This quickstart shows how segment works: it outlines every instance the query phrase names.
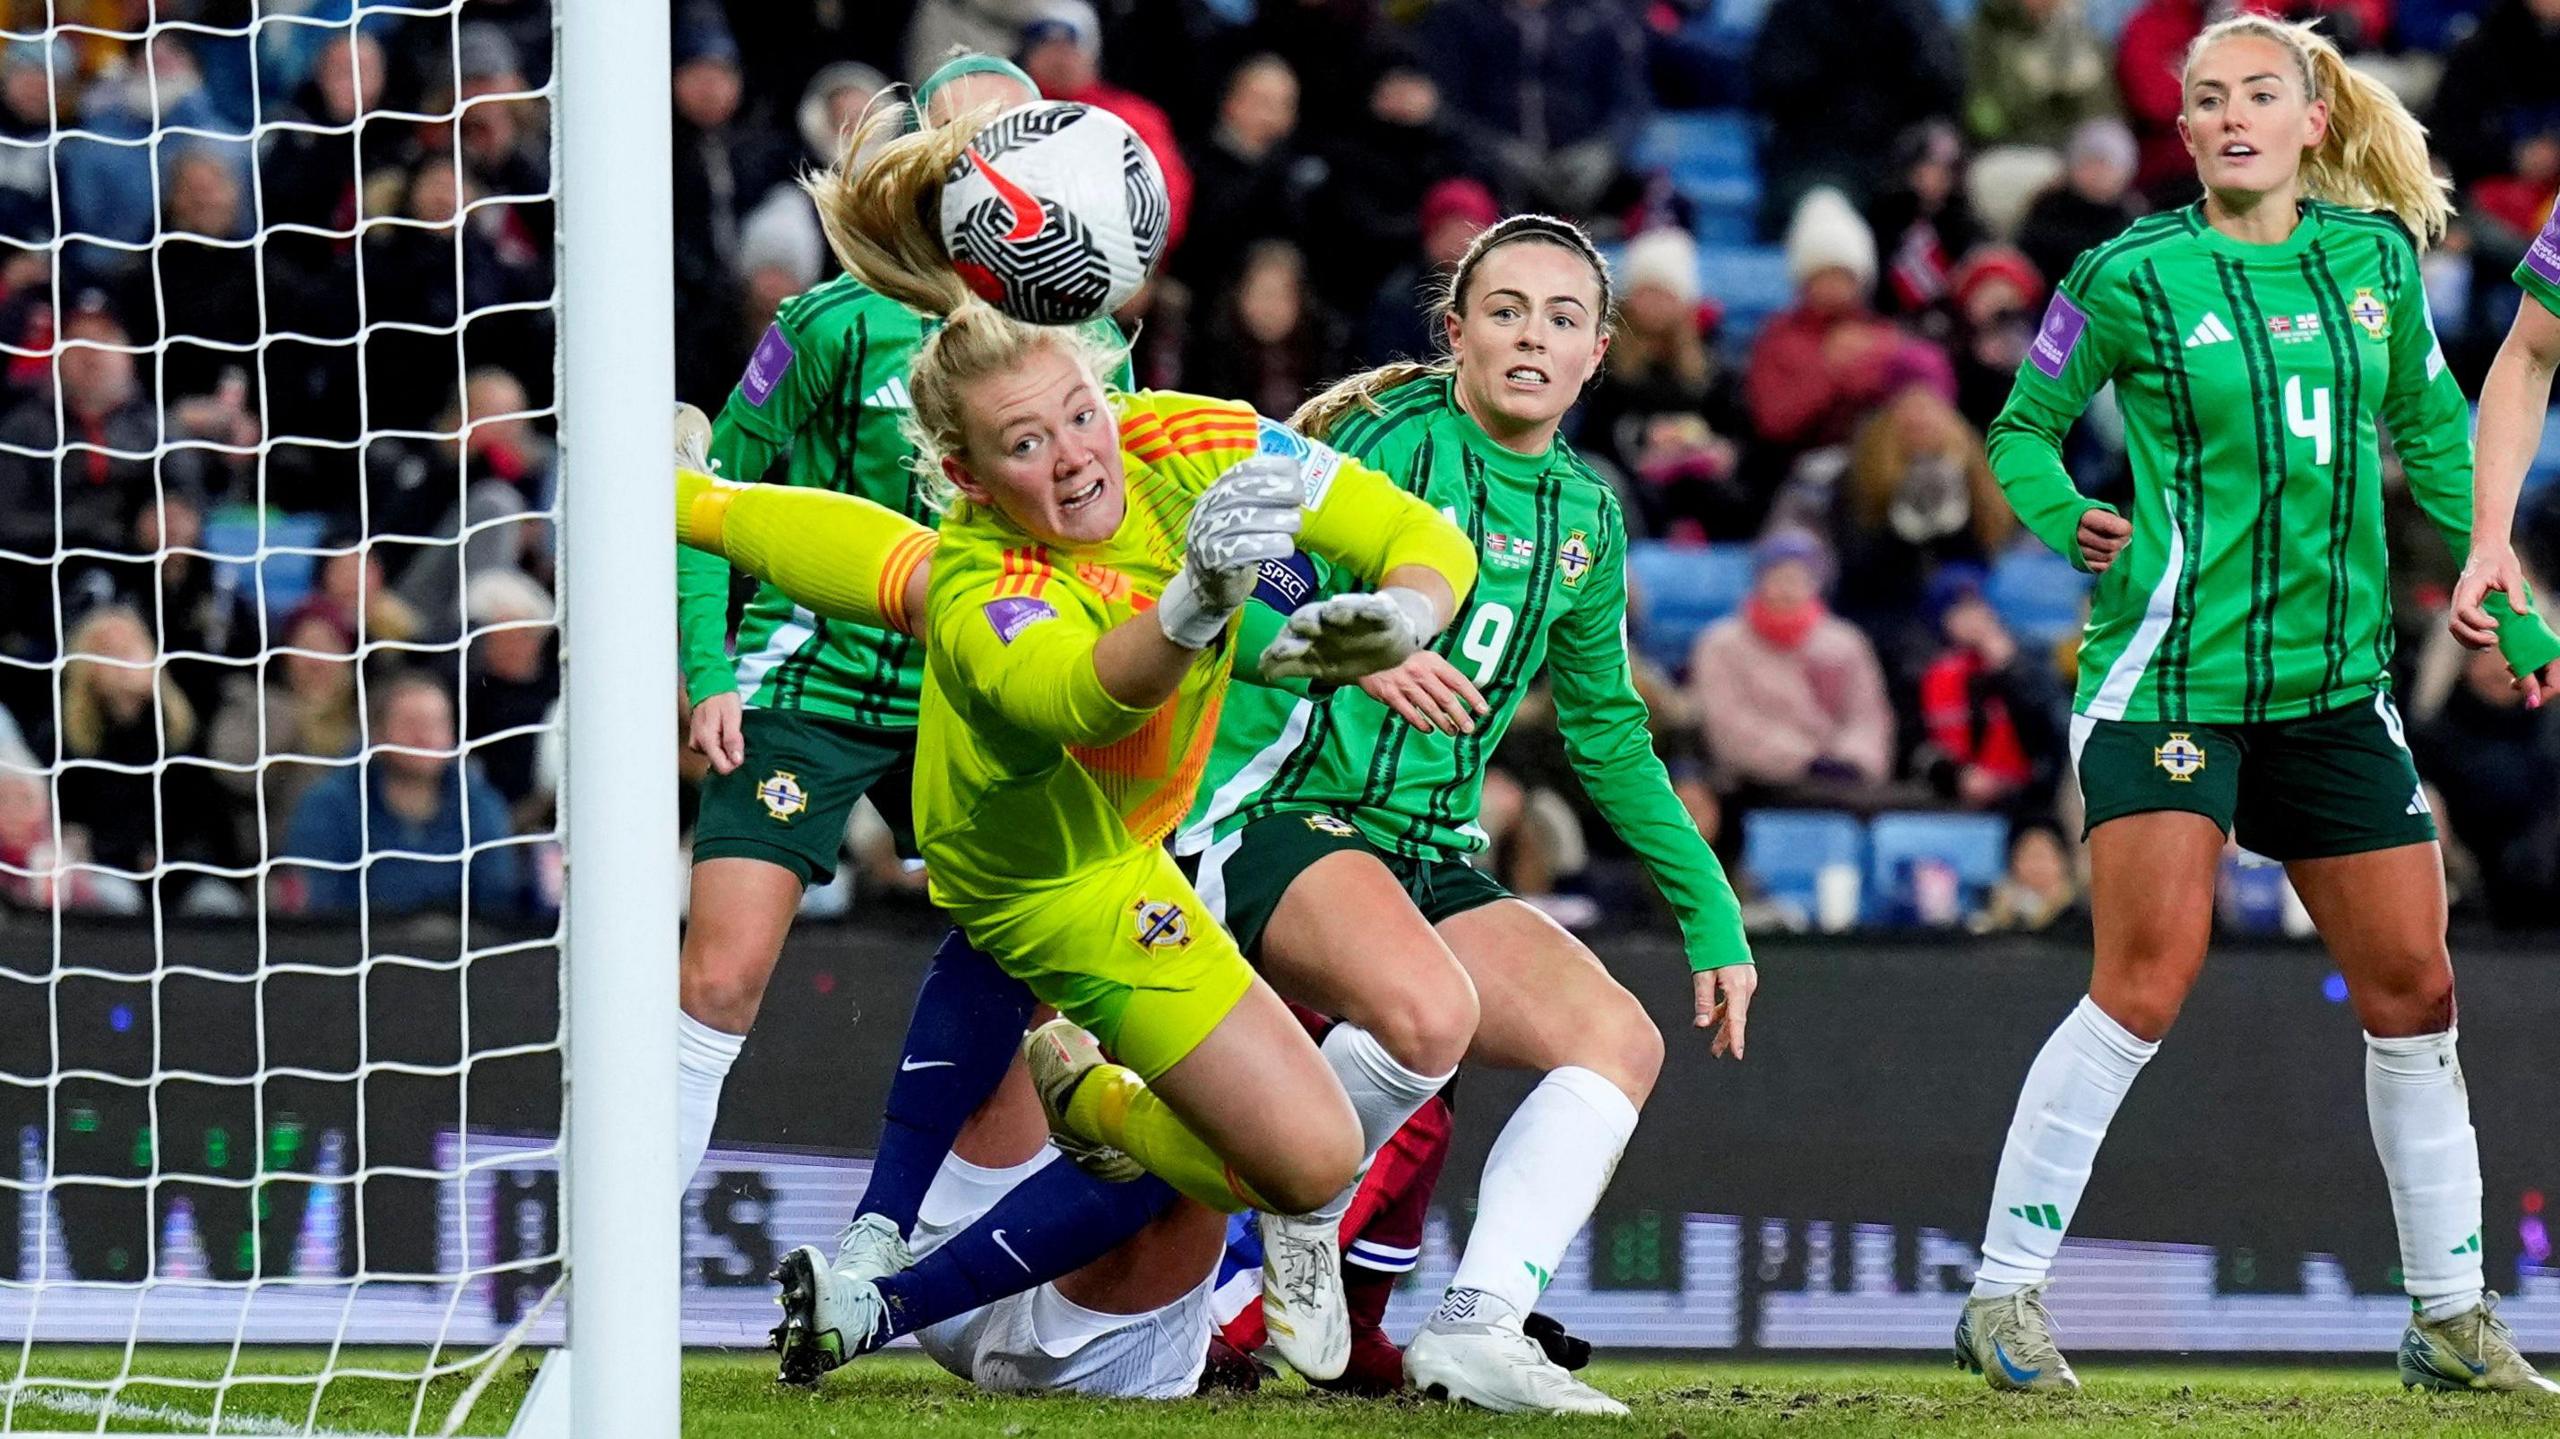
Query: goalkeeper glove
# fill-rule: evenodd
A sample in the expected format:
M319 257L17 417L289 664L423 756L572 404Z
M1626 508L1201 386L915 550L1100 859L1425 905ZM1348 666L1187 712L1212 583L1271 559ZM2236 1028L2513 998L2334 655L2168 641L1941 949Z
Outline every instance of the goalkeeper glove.
M1234 614L1251 595L1261 562L1291 555L1301 520L1301 484L1296 463L1279 456L1254 456L1233 465L1204 493L1191 512L1186 533L1184 566L1165 587L1154 612L1166 635L1182 648L1200 650L1218 641Z
M1345 682L1395 666L1414 653L1436 629L1434 607L1427 597L1407 587L1390 587L1379 591L1335 596L1300 607L1291 616L1286 627L1260 655L1260 671L1268 679L1306 679L1331 683Z

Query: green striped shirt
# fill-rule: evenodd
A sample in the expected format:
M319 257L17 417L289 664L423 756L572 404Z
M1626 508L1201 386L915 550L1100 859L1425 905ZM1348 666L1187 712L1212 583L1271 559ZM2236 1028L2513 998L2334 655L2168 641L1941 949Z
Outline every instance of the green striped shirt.
M2384 685L2392 640L2378 434L2387 429L2417 501L2460 558L2468 549L2472 459L2467 402L2437 347L2411 237L2390 217L2307 200L2293 234L2279 244L2242 244L2209 228L2199 205L2148 218L2082 256L2054 295L2010 399L1988 435L1992 468L2029 529L2078 564L2077 522L2095 503L2078 494L2060 461L2062 437L2100 388L2112 382L2123 418L2135 484L2132 540L2095 588L2074 710L2091 718L2243 723L2297 717L2361 699Z

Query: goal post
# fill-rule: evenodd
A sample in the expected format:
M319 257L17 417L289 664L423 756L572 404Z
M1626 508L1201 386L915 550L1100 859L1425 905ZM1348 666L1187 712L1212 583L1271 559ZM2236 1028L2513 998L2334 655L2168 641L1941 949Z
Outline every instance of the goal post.
M675 1434L678 1405L679 1210L673 1117L676 1112L676 815L672 669L675 617L670 426L673 404L670 40L668 0L560 0L560 165L562 216L565 680L567 685L568 1231L572 1432L580 1439L654 1439Z

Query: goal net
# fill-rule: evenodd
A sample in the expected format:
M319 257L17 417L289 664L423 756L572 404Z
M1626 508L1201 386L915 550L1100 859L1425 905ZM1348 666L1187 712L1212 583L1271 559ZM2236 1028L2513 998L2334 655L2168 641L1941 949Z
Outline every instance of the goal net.
M0 1139L1 1432L504 1433L531 1366L497 1362L565 1339L567 1015L563 682L564 488L558 45L550 4L353 0L16 5L0 56ZM657 26L656 131L664 134L663 2L629 7L630 24ZM664 382L635 394L664 471ZM641 621L621 646L667 652Z

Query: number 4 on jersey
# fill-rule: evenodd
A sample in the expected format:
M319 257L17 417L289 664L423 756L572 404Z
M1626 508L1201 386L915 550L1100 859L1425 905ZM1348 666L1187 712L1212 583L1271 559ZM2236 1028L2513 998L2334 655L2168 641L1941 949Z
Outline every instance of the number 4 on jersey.
M2325 468L2331 464L2334 441L2329 388L2311 387L2309 409L2303 405L2303 385L2299 376L2290 376L2285 381L2284 400L2288 429L2296 436L2313 442L2315 464Z

